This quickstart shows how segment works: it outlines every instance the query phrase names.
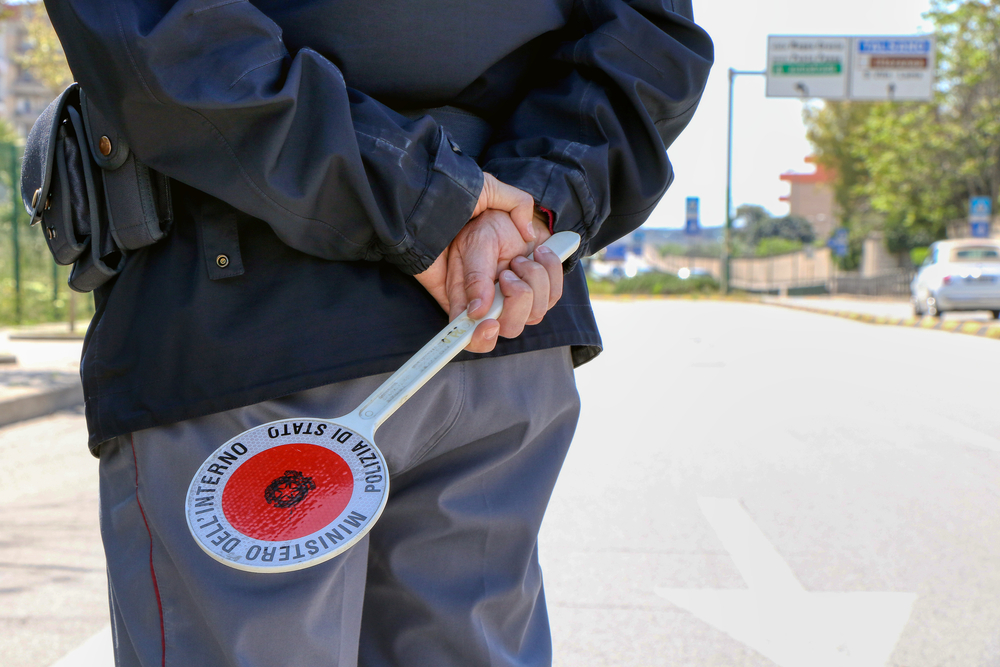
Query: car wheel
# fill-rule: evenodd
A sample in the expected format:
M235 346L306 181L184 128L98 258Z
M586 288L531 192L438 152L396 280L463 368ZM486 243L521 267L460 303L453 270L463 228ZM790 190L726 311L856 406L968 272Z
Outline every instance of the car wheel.
M993 318L996 319L1000 319L1000 310L992 310L991 313Z
M913 307L914 317L922 317L924 314L924 310L922 309L920 299L914 298L912 303Z

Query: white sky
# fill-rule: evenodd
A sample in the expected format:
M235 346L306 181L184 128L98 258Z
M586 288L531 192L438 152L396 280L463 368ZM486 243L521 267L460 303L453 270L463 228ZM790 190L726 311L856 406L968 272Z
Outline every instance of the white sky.
M728 69L764 70L768 34L803 35L903 35L929 32L929 26L920 16L929 9L930 0L839 0L830 3L811 0L694 0L695 20L711 34L716 48L716 61L703 99L695 118L668 153L677 171L675 181L646 224L651 227L684 227L684 199L690 195L701 198L701 226L720 226L725 222L725 199ZM788 183L779 180L779 174L788 171L810 172L813 168L802 161L810 152L801 118L802 104L799 100L765 98L763 76L741 76L736 78L734 116L733 179L733 206L754 202L781 216L789 211L779 197L788 193Z

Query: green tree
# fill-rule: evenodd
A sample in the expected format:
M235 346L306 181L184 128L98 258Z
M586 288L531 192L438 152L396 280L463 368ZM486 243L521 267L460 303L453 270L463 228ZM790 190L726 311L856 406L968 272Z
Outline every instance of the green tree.
M799 248L804 243L812 243L815 239L815 234L810 223L803 218L796 216L773 217L764 207L753 205L743 205L738 208L736 219L742 223L737 233L740 240L755 248L766 239L774 239L778 238L797 243Z
M837 215L845 227L852 228L862 223L864 218L870 211L868 188L870 177L865 160L865 153L858 149L865 144L866 122L872 110L872 103L831 101L819 106L808 105L804 109L804 118L807 128L807 138L812 144L819 162L836 176L832 186Z
M57 320L65 318L70 307L70 293L65 284L70 267L55 267L40 228L27 228L23 207L11 201L12 188L17 191L16 174L9 168L12 150L20 151L23 140L8 123L0 121L0 192L6 193L0 199L0 324ZM60 45L41 2L7 2L0 0L0 19L7 20L9 28L23 27L22 44L26 48L13 56L15 64L52 92L53 97L72 80ZM91 299L87 298L76 304L76 318L86 319L93 311ZM20 299L15 286L15 255L20 285ZM14 251L15 224L18 232L17 254Z
M30 73L33 78L51 90L54 96L73 81L61 44L53 28L42 3L34 2L19 5L20 17L26 31L26 49L15 57L17 64L24 70Z
M932 9L925 16L934 23L937 40L937 89L932 103L901 102L861 103L831 102L804 112L809 134L820 162L837 173L834 185L835 198L853 243L875 228L883 231L890 251L903 252L944 237L948 222L965 217L968 197L982 194L996 198L1000 189L1000 0L932 0Z

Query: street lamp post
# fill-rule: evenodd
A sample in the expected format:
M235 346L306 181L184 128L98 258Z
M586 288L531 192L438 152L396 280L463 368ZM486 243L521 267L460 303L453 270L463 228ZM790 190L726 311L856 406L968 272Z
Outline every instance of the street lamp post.
M722 272L721 289L723 294L727 294L730 289L730 262L732 251L732 170L733 132L734 86L736 76L743 75L765 76L767 71L741 71L730 67L728 71L729 83L728 115L727 164L726 193L726 213L724 239L722 253Z

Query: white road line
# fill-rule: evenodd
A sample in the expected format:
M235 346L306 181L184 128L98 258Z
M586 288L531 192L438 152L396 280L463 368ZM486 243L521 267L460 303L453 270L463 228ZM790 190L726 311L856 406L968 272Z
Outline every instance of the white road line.
M746 590L656 589L656 593L753 649L781 667L884 667L907 623L917 595L913 593L874 592L848 592L818 593L805 591L787 564L736 499L699 498L699 505L749 586Z
M57 661L50 667L113 667L114 663L111 628L109 625Z
M749 587L753 589L780 592L804 592L803 588L788 565L739 503L732 499L708 498L703 497L698 499L699 506Z

